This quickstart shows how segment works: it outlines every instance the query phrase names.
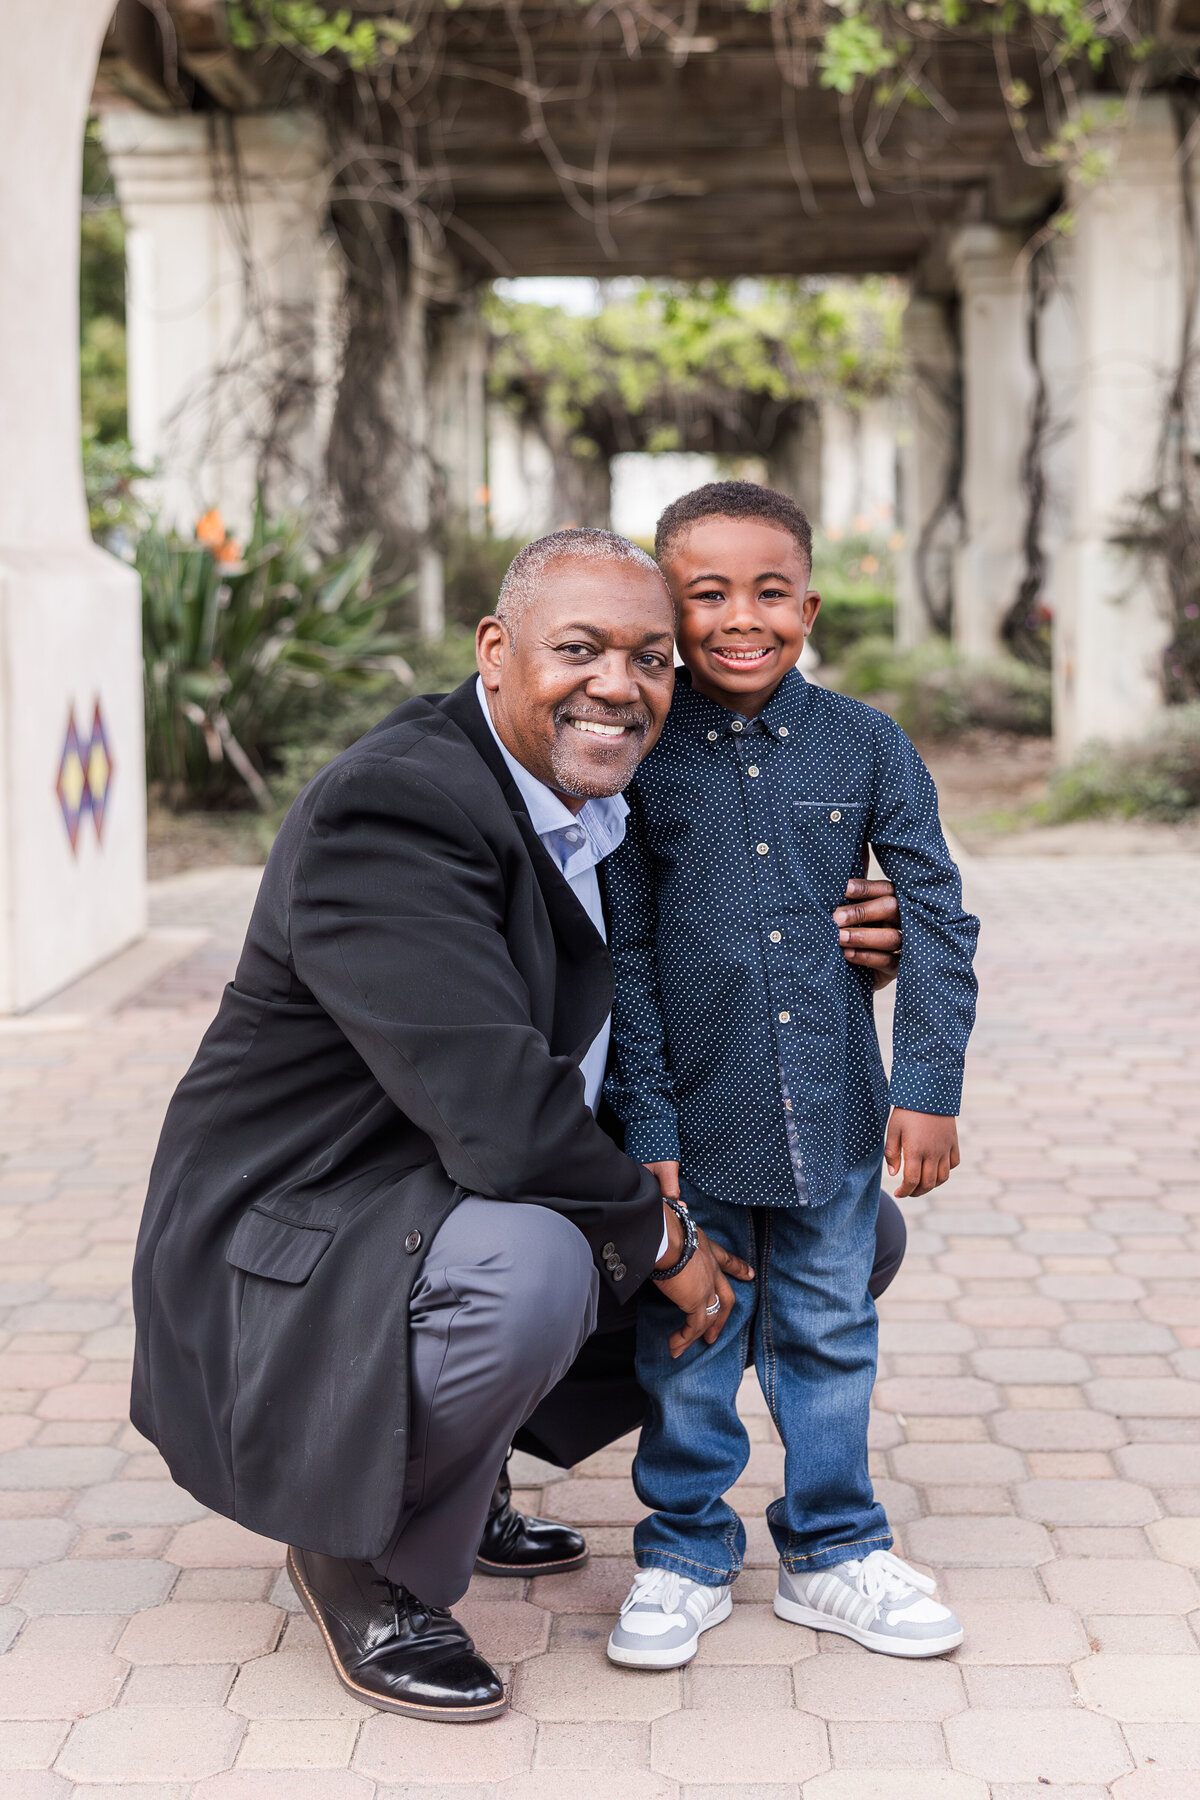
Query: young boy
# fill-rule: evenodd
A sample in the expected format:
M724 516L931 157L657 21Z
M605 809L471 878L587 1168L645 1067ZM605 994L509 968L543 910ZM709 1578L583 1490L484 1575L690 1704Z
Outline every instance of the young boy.
M607 1646L614 1662L649 1668L677 1666L695 1655L699 1634L727 1618L746 1543L743 1523L723 1498L746 1467L750 1444L735 1407L740 1380L751 1359L785 1449L785 1492L766 1512L781 1562L775 1613L897 1656L939 1655L962 1642L960 1621L931 1597L935 1585L889 1553L892 1537L867 1472L868 1407L876 1369L877 1321L868 1287L884 1158L902 1197L930 1192L958 1162L956 1118L976 990L972 961L979 923L963 911L959 877L940 832L935 787L908 738L884 713L806 682L795 668L821 601L809 587L813 538L805 514L787 497L745 482L714 482L673 503L659 521L655 550L676 601L681 668L666 729L633 780L626 840L605 866L617 998L607 1095L624 1124L626 1153L649 1165L710 1236L753 1266L756 1280L737 1284L717 1341L671 1348L679 1312L654 1291L640 1302L637 1375L650 1400L633 1473L638 1497L653 1510L634 1532L638 1574ZM831 916L871 844L899 895L904 936L897 990L890 1099L873 1024L871 972L846 964Z

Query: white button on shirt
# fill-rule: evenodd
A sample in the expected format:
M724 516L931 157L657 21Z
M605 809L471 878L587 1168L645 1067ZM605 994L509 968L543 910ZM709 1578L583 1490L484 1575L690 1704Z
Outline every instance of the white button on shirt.
M608 941L596 868L600 861L619 846L625 835L628 805L621 794L589 799L575 815L552 790L530 773L510 752L495 729L481 678L477 678L477 696L487 724L521 795L538 836L563 875L601 937ZM611 1014L581 1060L580 1071L584 1078L586 1104L594 1114L603 1086L611 1033ZM665 1226L657 1260L665 1254L669 1241Z

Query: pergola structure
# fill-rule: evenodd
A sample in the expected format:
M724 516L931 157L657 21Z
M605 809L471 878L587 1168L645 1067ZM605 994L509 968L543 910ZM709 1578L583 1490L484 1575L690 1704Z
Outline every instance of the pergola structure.
M232 48L220 0L55 0L10 27L0 85L0 210L33 253L0 264L0 365L6 390L31 400L1 408L0 571L8 765L0 800L0 868L16 888L71 893L73 952L48 976L0 975L0 1010L23 1006L118 942L126 925L81 932L80 918L139 922L135 628L114 629L110 591L134 617L129 575L88 547L79 496L74 325L78 147L86 110L97 109L127 226L130 422L136 452L160 465L162 507L182 524L214 501L238 518L269 450L281 499L302 497L323 476L327 455L358 455L370 503L404 524L418 553L423 621L437 628L441 570L432 528L439 494L469 518L484 481L484 352L473 293L493 274L714 276L899 272L912 289L905 327L910 363L902 489L908 548L900 626L908 642L926 633L937 593L951 592L955 640L970 654L991 653L1036 555L1055 622L1056 730L1064 755L1090 739L1134 736L1160 705L1158 669L1167 629L1152 573L1115 542L1137 499L1155 485L1168 390L1177 377L1189 272L1183 183L1190 178L1165 96L1144 95L1115 143L1112 171L1094 186L1066 195L1061 170L1023 159L1000 94L991 45L968 37L931 39L925 73L936 104L871 110L818 85L811 43L783 38L778 15L699 0L678 33L631 46L615 12L597 21L569 0L513 7L480 0L428 11L422 79L378 120L396 248L384 280L365 279L333 199L357 163L353 132L334 107L306 112L287 57ZM39 716L72 715L89 758L97 698L113 781L73 839L53 813L43 864L14 884L28 809L43 811L47 745L18 725L13 655L31 680L17 625L36 585L27 554L68 563L86 617L105 620L106 650L87 650L87 678L58 667L37 672ZM1066 196L1076 229L1053 252L1053 279L1031 298L1029 240ZM1038 91L1032 51L1010 44L1011 75ZM78 632L33 598L49 644ZM812 446L776 458L803 490ZM8 967L19 972L27 958L10 900ZM1031 534L1031 488L1043 489Z

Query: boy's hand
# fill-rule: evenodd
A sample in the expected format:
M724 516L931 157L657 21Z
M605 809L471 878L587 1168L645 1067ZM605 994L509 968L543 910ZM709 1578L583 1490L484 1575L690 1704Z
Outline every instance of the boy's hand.
M847 882L846 900L855 903L839 906L831 916L839 929L839 939L846 961L855 966L875 970L875 985L877 989L895 980L898 972L902 938L899 908L892 882L854 878Z
M924 1195L947 1180L950 1172L960 1163L956 1118L895 1108L891 1114L885 1142L885 1159L889 1173L894 1179L903 1164L903 1181L894 1191L897 1198Z

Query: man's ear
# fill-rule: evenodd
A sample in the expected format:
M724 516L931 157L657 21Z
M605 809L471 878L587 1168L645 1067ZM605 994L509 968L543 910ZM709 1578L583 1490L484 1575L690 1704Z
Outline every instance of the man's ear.
M487 689L492 692L499 690L502 666L510 647L508 633L502 621L493 614L482 619L477 627L476 640L476 653L477 667Z
M806 636L811 632L821 605L821 595L815 590L809 589L805 594L802 607L802 614L804 630Z

